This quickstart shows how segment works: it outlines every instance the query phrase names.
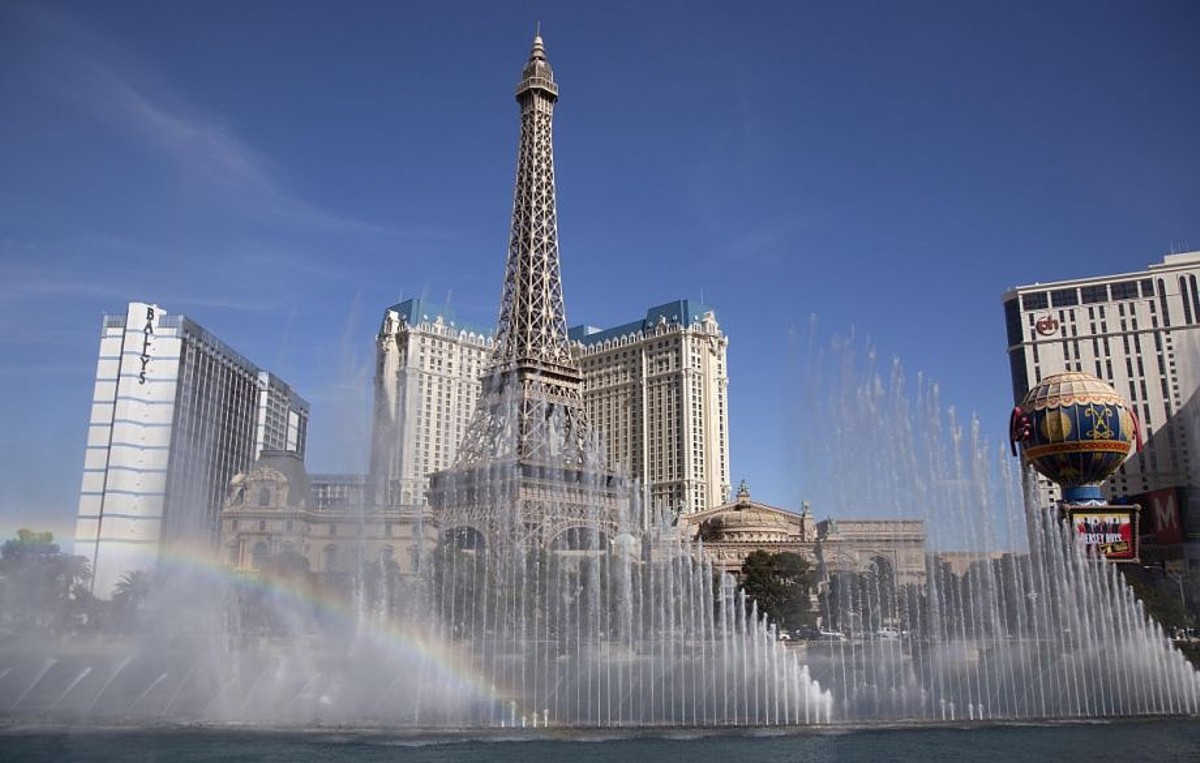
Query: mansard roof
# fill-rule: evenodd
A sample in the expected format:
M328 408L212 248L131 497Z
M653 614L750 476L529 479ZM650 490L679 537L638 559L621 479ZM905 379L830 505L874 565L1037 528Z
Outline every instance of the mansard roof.
M714 313L712 308L695 300L681 299L649 308L644 319L634 321L606 329L600 329L592 326L580 325L570 328L568 333L571 340L590 347L614 339L646 332L652 330L661 320L669 325L678 325L685 328L703 320L705 314Z
M264 449L259 457L246 476L246 481L252 481L259 476L266 476L270 479L275 479L275 474L281 474L286 480L288 485L287 498L287 506L312 506L311 485L301 457L296 452Z

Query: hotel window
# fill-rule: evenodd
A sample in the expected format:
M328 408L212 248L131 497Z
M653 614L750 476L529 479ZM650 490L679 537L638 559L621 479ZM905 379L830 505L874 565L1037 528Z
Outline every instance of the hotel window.
M1022 306L1025 311L1040 309L1044 309L1048 307L1047 293L1043 291L1025 294L1021 298Z
M256 570L262 569L266 564L268 553L268 545L264 542L259 542L253 547L252 556L252 568Z
M1078 290L1073 288L1053 290L1050 294L1052 302L1055 307L1073 306L1078 304Z
M1136 299L1139 295L1138 282L1134 281L1124 281L1111 284L1111 295L1113 300Z

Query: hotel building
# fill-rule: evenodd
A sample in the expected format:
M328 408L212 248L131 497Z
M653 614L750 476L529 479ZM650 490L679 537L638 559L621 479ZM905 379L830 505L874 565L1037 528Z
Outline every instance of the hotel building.
M1200 383L1200 252L1170 255L1143 271L1017 287L1003 296L1014 401L1019 402L1030 388L1046 376L1069 370L1088 372L1108 382L1130 400L1141 425L1144 445L1104 486L1111 500L1167 489L1180 490L1181 501L1189 503L1193 520L1200 520ZM1042 500L1047 504L1059 498L1057 487L1042 479Z
M711 309L690 300L680 300L649 309L643 319L605 330L579 325L568 332L583 375L583 400L588 418L603 435L609 463L641 481L649 505L688 513L722 503L730 496L726 340ZM429 473L451 467L481 391L480 379L492 356L493 332L459 323L449 309L414 298L386 310L378 337L375 388L375 418L369 486L376 503L404 506L424 504Z
M492 331L456 323L452 309L420 299L410 299L386 309L377 340L377 360L374 397L374 423L368 489L368 502L388 506L424 505L429 473L451 467L480 394L482 375L492 353Z
M709 307L685 299L650 308L643 319L605 330L577 326L570 331L584 378L583 400L588 417L603 435L609 463L626 469L642 482L648 507L691 514L724 503L731 495L727 390L727 340Z
M104 316L80 497L74 553L86 557L93 566L92 591L106 597L123 574L138 569L153 569L164 546L174 543L215 545L219 533L218 516L232 475L248 470L261 450L291 451L303 459L309 410L306 402L281 380L253 364L186 316L170 313L156 305L134 301L123 315Z

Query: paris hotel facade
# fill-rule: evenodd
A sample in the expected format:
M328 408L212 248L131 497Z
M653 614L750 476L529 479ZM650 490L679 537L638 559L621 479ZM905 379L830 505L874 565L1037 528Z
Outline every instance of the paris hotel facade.
M727 341L711 308L686 298L650 308L643 318L608 329L580 326L570 329L574 357L582 370L584 406L588 417L602 434L607 461L639 481L648 507L691 514L722 503L732 495L729 456ZM429 474L452 466L481 392L481 377L493 353L492 330L458 322L452 309L413 298L386 309L378 335L375 386L375 420L367 502L378 505L411 506L424 504Z

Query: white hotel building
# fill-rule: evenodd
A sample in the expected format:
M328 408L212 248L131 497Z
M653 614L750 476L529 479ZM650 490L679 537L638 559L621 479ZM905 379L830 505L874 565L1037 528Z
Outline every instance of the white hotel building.
M123 573L155 567L161 552L171 543L214 545L218 536L218 515L232 475L248 470L262 449L288 450L304 456L309 404L271 373L263 371L191 320L152 304L133 302L125 314L104 316L80 497L74 552L89 559L93 568L92 592L107 597Z
M1180 488L1195 522L1200 519L1200 370L1200 252L1169 255L1144 271L1015 287L1003 296L1014 401L1018 401L1044 377L1067 370L1088 372L1112 384L1118 392L1130 400L1142 426L1144 445L1107 483L1104 490L1111 499L1171 488ZM1057 487L1043 481L1043 501L1058 500Z
M424 506L429 473L451 467L482 388L480 379L492 353L492 330L456 323L452 309L419 299L410 299L386 309L377 340L373 435L367 499L372 504L390 506Z
M603 434L610 464L622 466L642 482L648 507L689 514L720 505L731 498L728 401L727 338L721 331L712 308L689 300L679 300L648 309L644 319L604 330L579 326L569 330L584 377L583 402L590 420Z
M580 326L569 331L584 381L583 401L590 420L604 436L609 463L641 481L649 505L688 512L722 504L730 494L726 350L727 342L711 309L685 299L648 309L646 318L606 330ZM378 336L375 387L375 416L369 484L375 503L404 506L425 504L429 473L451 467L480 393L480 379L492 356L492 331L457 323L451 310L414 298L391 307L385 313Z

